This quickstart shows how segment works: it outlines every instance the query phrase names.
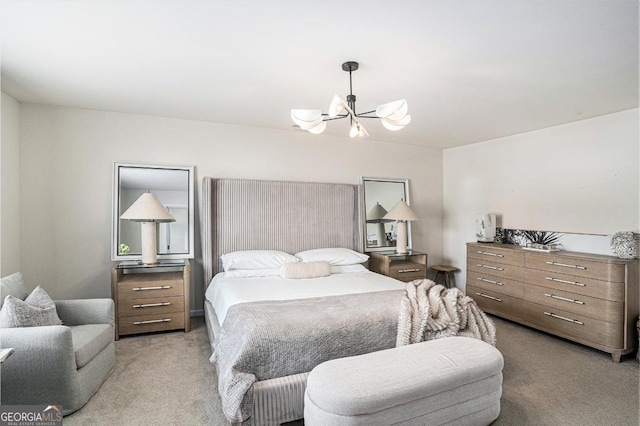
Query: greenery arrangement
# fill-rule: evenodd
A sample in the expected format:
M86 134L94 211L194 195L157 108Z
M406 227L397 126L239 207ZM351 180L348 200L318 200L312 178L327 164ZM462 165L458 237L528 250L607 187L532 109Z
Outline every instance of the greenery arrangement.
M528 243L549 245L554 244L558 244L563 234L553 232L512 229L502 229L503 238L505 243L509 244L525 246Z

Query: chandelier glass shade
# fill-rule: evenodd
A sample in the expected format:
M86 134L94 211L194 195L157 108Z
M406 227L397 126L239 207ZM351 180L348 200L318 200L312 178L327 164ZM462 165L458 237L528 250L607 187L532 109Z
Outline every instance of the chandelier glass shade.
M300 129L315 134L320 134L325 130L327 121L349 118L350 122L349 137L369 137L368 133L361 123L360 119L378 118L386 129L393 131L400 130L410 123L412 117L408 113L408 106L405 99L382 104L373 110L358 114L355 109L356 96L352 92L352 72L358 69L359 63L352 61L342 63L342 70L349 72L350 91L346 101L338 95L334 95L329 107L328 113L324 113L320 110L314 109L291 109L291 119Z

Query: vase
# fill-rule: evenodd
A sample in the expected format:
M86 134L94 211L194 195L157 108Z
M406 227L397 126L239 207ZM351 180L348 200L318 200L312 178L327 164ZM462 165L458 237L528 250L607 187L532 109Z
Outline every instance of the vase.
M614 254L620 258L627 259L634 259L637 253L636 246L636 242L634 233L630 231L624 232L618 232L613 235L611 242L611 249Z

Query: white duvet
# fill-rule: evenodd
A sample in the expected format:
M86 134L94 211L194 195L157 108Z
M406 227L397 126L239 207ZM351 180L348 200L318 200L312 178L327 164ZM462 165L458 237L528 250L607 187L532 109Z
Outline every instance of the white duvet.
M227 277L223 271L215 275L205 293L205 298L212 303L220 324L222 325L230 307L236 304L241 303L268 300L288 300L370 292L404 289L406 283L366 270L361 272L333 273L327 277L307 279L284 279L277 275L257 277L233 278Z

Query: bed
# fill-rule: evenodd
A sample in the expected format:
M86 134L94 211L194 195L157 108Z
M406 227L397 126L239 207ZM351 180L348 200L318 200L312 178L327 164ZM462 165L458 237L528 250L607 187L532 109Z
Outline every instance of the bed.
M212 354L219 376L219 388L226 418L234 424L274 425L302 418L306 379L313 366L330 359L395 347L399 303L405 286L398 281L368 271L355 261L348 265L330 263L328 276L309 278L283 278L274 271L257 277L240 267L238 276L223 270L222 255L239 252L264 251L292 254L319 253L316 249L337 248L362 252L364 241L362 189L360 185L203 178L201 222L205 295L205 316Z

